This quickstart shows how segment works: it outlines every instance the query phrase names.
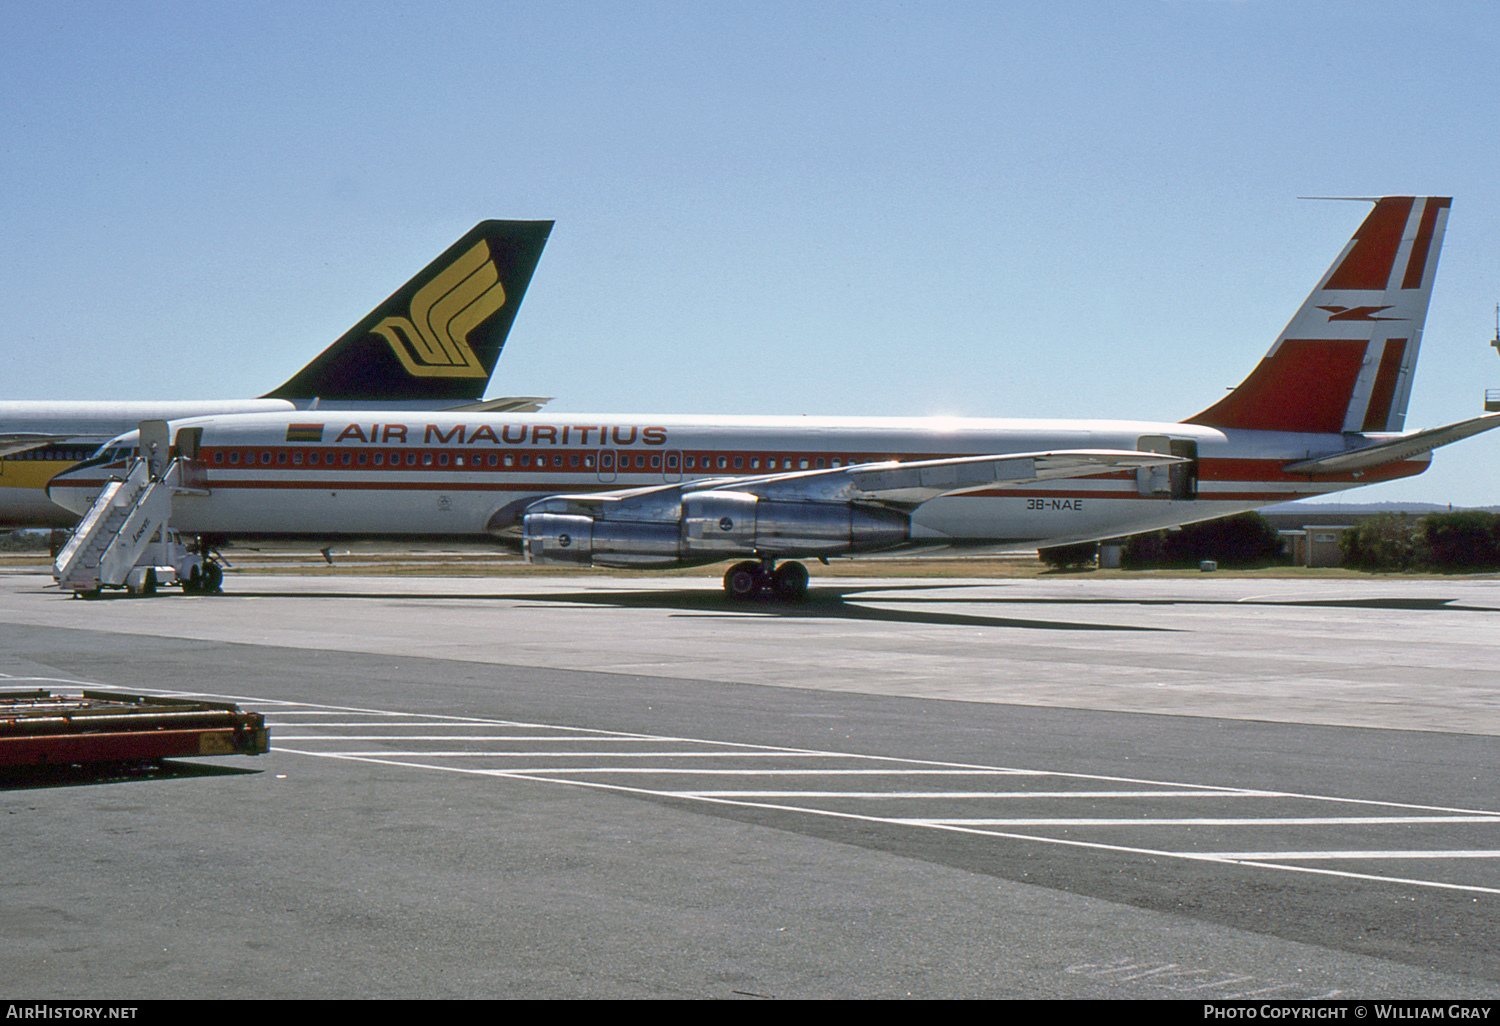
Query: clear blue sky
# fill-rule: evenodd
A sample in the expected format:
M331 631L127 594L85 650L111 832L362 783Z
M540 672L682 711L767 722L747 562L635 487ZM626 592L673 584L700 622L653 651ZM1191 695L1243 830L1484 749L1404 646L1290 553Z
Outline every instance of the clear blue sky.
M961 3L810 2L167 3L0 0L0 303L6 311L2 399L231 398L271 390L481 218L549 218L558 221L489 393L555 395L557 411L1187 418L1246 376L1363 216L1362 205L1297 201L1299 195L1445 194L1455 197L1407 424L1432 427L1479 412L1484 387L1500 387L1500 357L1490 347L1500 280L1500 4L1474 1L1141 0ZM1500 438L1485 436L1440 451L1428 475L1348 494L1362 499L1500 504Z

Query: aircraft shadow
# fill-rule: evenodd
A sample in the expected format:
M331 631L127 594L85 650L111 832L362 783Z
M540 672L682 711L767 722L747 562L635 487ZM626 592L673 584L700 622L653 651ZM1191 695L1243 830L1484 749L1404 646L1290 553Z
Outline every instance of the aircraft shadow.
M1384 609L1410 611L1455 611L1500 612L1500 607L1465 604L1450 598L1426 598L1380 597L1374 598L1282 600L1266 599L1195 599L1191 598L1161 599L1073 597L1059 598L1032 597L1016 598L996 596L967 598L960 600L969 604L989 604L1088 606L1105 605L1149 606L1226 606L1307 607L1363 609ZM949 601L953 600L919 598L914 601Z
M1276 599L1064 597L962 595L970 589L995 587L993 583L839 584L830 582L814 586L802 602L786 603L767 597L744 602L731 601L716 589L592 589L554 592L408 593L350 591L309 593L230 591L233 596L285 600L355 599L410 602L443 601L487 602L506 601L537 606L578 605L659 610L701 616L743 617L747 615L794 620L818 619L1043 630L1151 632L1175 632L1177 628L1042 618L916 609L911 606L959 604L990 609L1008 606L1044 607L1155 606L1245 606L1368 609L1375 610L1500 612L1500 608L1462 603L1457 598L1391 597L1310 599Z
M741 618L747 615L796 620L824 619L1019 629L1090 631L1171 632L1174 628L969 614L885 607L880 596L900 591L899 602L953 603L954 599L923 596L921 592L941 589L952 590L952 585L863 586L815 586L803 602L783 602L768 598L735 603L718 590L606 589L551 593L429 593L349 592L302 594L267 592L233 592L237 596L276 599L369 599L411 601L510 601L533 606L576 605L665 610L685 614Z

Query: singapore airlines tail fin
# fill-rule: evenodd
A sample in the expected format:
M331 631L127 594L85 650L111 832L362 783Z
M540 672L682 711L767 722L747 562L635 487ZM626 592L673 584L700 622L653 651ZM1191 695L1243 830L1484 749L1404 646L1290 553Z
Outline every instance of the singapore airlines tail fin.
M1264 358L1244 382L1212 406L1185 422L1217 428L1326 433L1355 432L1394 432L1402 430L1420 342L1451 199L1446 197L1387 197L1376 199L1374 208Z
M488 221L479 224L293 377L263 398L275 399L456 405L481 399L554 222L550 221Z

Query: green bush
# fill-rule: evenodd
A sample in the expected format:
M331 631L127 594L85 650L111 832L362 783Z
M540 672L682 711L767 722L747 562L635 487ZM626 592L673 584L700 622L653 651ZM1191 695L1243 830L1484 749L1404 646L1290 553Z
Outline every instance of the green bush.
M1063 570L1088 568L1096 564L1098 552L1098 542L1086 542L1068 545L1056 546L1038 550L1038 555L1042 562L1055 569Z
M1434 568L1453 569L1497 566L1500 562L1500 516L1479 509L1426 515L1421 521L1421 545L1419 556L1421 562Z
M1418 564L1418 540L1421 528L1420 521L1411 515L1394 513L1374 516L1344 532L1340 542L1343 566L1371 570L1407 570Z
M1489 568L1500 566L1500 516L1484 511L1468 510L1414 517L1404 514L1383 514L1369 519L1345 532L1341 545L1344 565L1358 569L1396 571L1426 568L1441 570Z
M1122 566L1134 568L1172 567L1194 567L1203 560L1212 560L1226 567L1240 567L1278 562L1283 558L1283 543L1273 526L1259 513L1250 512L1224 518L1186 525L1179 530L1151 532L1130 537L1122 550Z
M49 532L36 530L18 530L0 533L0 551L48 551Z

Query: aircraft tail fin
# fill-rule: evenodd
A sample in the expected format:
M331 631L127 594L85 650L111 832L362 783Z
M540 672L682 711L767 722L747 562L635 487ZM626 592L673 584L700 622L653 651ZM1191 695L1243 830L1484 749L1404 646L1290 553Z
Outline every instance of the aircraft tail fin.
M1451 199L1446 197L1383 197L1374 201L1376 205L1261 362L1236 389L1185 423L1221 428L1320 433L1399 431L1403 428L1412 379Z
M481 399L554 222L550 221L488 221L474 228L284 384L264 397L294 400L460 403Z

